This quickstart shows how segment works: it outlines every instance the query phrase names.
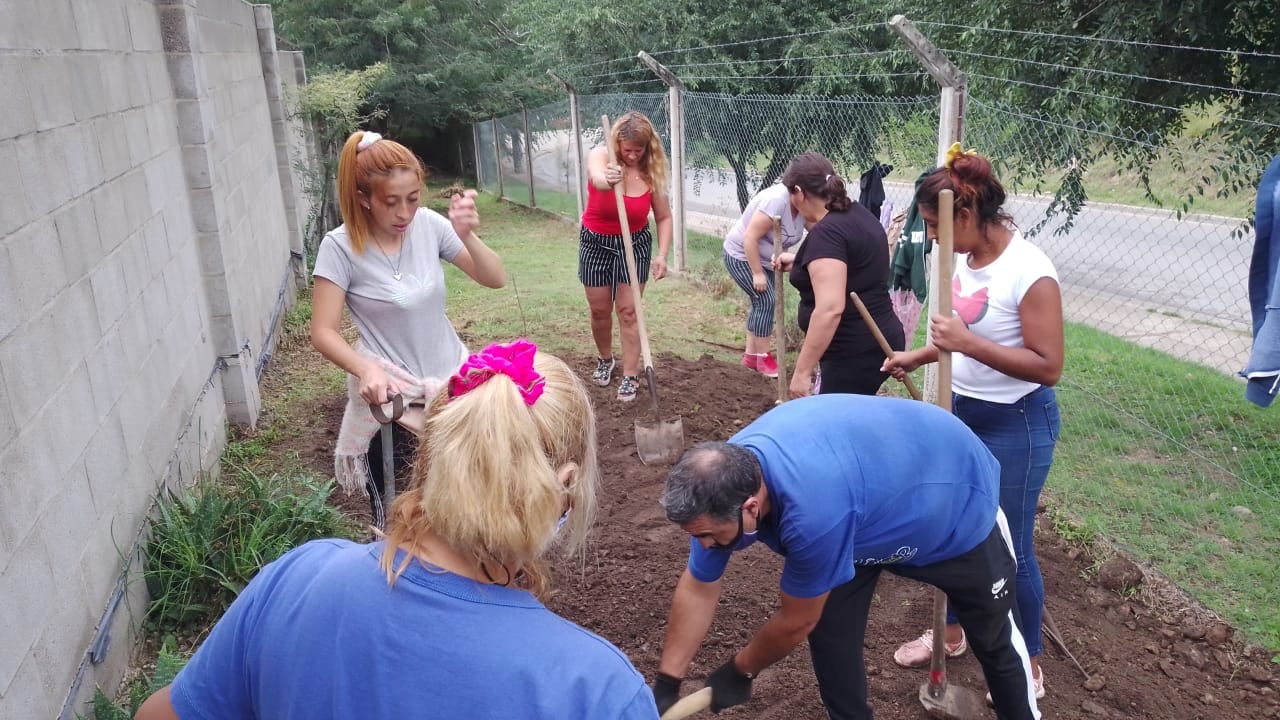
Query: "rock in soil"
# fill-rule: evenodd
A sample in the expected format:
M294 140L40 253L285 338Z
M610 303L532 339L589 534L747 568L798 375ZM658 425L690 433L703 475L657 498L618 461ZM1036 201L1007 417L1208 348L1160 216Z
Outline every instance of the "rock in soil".
M1109 714L1106 708L1090 700L1084 700L1081 705L1081 709L1090 714L1095 715L1104 716Z
M1100 585L1108 590L1119 593L1124 593L1140 585L1144 579L1144 575L1141 569L1129 559L1121 555L1116 555L1101 566L1098 573L1098 580Z
M1085 689L1093 692L1097 692L1103 689L1106 684L1106 680L1104 676L1095 674L1089 677L1084 684Z
M1205 640L1211 647L1219 647L1229 642L1233 634L1232 628L1225 624L1221 623L1217 623L1210 627L1206 633Z

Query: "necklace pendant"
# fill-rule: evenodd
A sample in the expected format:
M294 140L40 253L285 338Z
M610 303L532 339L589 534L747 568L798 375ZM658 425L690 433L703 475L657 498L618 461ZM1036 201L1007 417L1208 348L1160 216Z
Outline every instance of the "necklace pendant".
M397 272L395 272L394 274L393 272L393 277L397 282L401 280L401 273Z

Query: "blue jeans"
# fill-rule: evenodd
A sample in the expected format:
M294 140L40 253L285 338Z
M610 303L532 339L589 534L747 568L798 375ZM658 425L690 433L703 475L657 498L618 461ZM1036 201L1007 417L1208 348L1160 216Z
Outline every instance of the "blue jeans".
M1043 648L1040 629L1042 620L1044 595L1043 581L1033 549L1034 526L1038 501L1052 463L1054 448L1060 432L1060 416L1054 388L1042 386L1010 404L991 402L953 394L953 411L984 443L1001 464L1000 505L1006 516L1013 542L1017 564L1016 583L1016 603L1029 656L1039 656ZM948 623L958 620L948 611Z

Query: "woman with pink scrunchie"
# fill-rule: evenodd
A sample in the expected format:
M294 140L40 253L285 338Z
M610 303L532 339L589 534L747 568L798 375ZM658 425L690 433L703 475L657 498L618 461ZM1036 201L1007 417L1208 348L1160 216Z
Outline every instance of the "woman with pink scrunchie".
M318 539L293 550L267 566L249 583L175 680L144 703L134 720L197 720L205 718L271 718L275 720L312 720L316 718L408 717L657 720L654 697L627 658L608 641L555 614L541 603L551 589L549 556L577 551L585 540L594 520L598 479L595 417L585 386L561 359L539 353L533 343L519 341L472 355L429 405L410 488L394 502L386 538L370 544Z

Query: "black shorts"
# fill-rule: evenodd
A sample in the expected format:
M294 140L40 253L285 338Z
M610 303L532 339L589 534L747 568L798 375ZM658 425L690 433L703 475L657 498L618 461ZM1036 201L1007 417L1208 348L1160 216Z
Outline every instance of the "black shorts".
M581 284L590 287L613 287L629 284L630 277L627 269L622 236L596 233L582 226L580 232L578 275ZM647 283L652 249L652 236L647 225L631 235L639 283Z

